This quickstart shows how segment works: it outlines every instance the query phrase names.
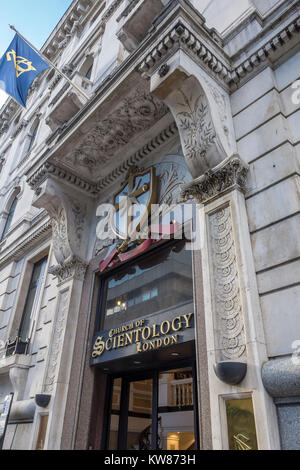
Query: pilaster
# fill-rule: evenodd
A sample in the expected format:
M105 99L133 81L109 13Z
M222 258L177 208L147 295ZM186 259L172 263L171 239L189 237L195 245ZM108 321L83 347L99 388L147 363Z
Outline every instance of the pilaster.
M204 294L204 312L205 318L212 433L213 449L226 449L228 445L226 413L225 404L227 399L252 397L255 417L258 445L259 449L280 449L275 405L262 384L261 368L267 357L267 353L255 274L244 195L247 172L247 166L238 155L234 156L190 183L183 188L183 198L194 197L200 204L200 215L201 245ZM219 373L225 368L239 371L232 381L232 376Z
M90 255L89 251L90 245L89 240L92 236L90 228L92 225L91 220L93 213L93 202L91 198L70 186L49 173L45 173L42 180L36 182L33 206L46 209L51 218L52 230L53 250L57 264L50 267L49 271L57 278L57 298L49 351L47 359L41 393L52 396L48 407L49 417L45 446L49 450L56 450L61 448L62 431L66 409L66 405L74 350L78 316L84 279Z
M278 427L274 403L264 388L261 375L262 364L267 360L267 354L245 203L244 193L246 186L248 166L238 154L230 103L230 67L228 58L219 46L219 38L208 34L199 16L198 21L198 34L194 34L192 21L187 21L183 13L161 44L157 45L140 66L141 73L150 80L150 91L170 108L177 125L187 166L193 178L192 182L183 186L182 193L183 200L194 199L199 203L199 229L201 233L201 247L205 321L208 385L212 432L212 449L228 449L228 437L226 413L226 400L252 397L256 424L257 439L259 449L279 449ZM199 376L201 367L201 355L197 359ZM163 50L167 50L163 63Z

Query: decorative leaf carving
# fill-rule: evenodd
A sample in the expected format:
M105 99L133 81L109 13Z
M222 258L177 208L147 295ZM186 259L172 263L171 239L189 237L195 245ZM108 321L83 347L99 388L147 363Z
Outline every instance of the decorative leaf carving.
M179 127L182 131L185 155L188 160L195 161L202 159L206 162L207 166L209 166L209 162L207 160L207 151L215 142L216 138L216 134L211 120L207 102L203 94L199 96L193 102L192 98L188 98L182 90L181 92L185 105L178 103L179 106L182 106L189 109L180 112L176 115L179 121Z

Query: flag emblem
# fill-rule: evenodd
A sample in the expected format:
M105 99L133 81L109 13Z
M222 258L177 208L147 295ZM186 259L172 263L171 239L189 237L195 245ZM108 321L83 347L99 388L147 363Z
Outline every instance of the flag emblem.
M20 56L17 56L15 50L10 50L12 51L7 52L6 57L7 57L7 61L9 61L13 60L15 65L16 73L17 78L19 78L24 72L35 71L37 70L32 66L32 62L25 58ZM21 67L26 65L26 68Z
M17 33L12 42L0 61L0 87L16 101L24 107L26 106L26 102L29 89L37 76L42 72L50 67L32 47L30 47Z

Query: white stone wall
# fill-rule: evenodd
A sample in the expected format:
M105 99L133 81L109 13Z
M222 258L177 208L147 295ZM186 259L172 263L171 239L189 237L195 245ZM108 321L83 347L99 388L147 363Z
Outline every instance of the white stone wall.
M298 53L274 70L267 68L235 92L231 96L232 109L239 154L250 166L249 186L246 196L246 202L253 252L269 357L284 355L293 352L292 342L299 339L300 333L297 324L298 306L300 301L299 276L299 258L300 248L297 235L300 227L299 170L299 155L296 150L299 145L299 113L300 105L292 103L292 95L295 91L292 87L293 82L299 78L300 53Z

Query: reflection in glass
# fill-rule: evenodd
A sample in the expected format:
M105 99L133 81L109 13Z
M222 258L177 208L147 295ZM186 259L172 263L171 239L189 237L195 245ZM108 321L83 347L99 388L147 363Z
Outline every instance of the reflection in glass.
M256 450L258 449L256 433L255 422L252 400L251 398L246 398L244 399L234 399L226 401L227 425L228 429L229 449L232 450Z
M160 448L162 450L195 450L194 416L193 383L192 371L191 368L185 368L164 372L159 375L159 404L158 411L159 429L158 429Z
M130 383L129 405L128 412L127 448L129 450L147 450L151 449L152 427L152 397L153 379L138 381Z
M104 316L104 322L103 329L107 329L118 325L129 320L155 313L161 310L174 307L186 303L193 302L192 271L191 252L186 250L184 242L179 242L145 258L136 264L125 268L108 278L106 282L107 290L107 295Z
M108 449L113 450L118 450L118 434L119 424L120 406L121 386L122 380L119 378L113 381L112 394L112 409L110 419L110 425L109 430L110 428L108 444Z
M36 450L43 450L44 448L46 435L48 420L48 415L41 415L40 418L40 422L37 440L36 446Z

